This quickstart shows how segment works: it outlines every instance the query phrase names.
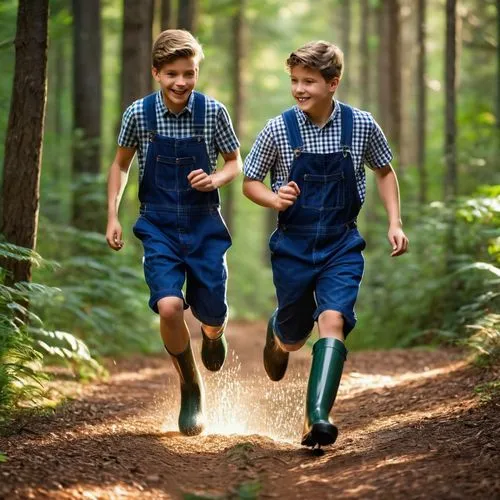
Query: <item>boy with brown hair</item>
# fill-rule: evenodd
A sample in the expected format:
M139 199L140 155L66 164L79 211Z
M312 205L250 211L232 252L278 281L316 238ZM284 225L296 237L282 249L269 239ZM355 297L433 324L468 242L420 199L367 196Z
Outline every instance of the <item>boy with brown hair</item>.
M227 319L226 286L227 279L226 252L231 244L231 238L221 215L218 188L232 181L241 171L239 144L226 109L220 102L194 90L199 75L199 64L204 56L201 46L189 32L184 30L166 30L157 37L152 50L152 73L161 90L132 103L124 113L115 158L111 166L108 182L108 220L106 238L111 249L120 250L123 246L121 226L118 219L118 209L133 156L138 153L140 215L132 230L143 244L145 278L151 293L149 305L160 317L160 332L165 346L179 375L181 388L180 431L187 435L198 435L204 428L204 392L202 380L194 359L190 343L190 335L184 319L184 310L190 306L194 316L200 321L203 339L201 357L206 368L213 371L220 370L226 357L227 347L224 332ZM216 171L216 162L219 152L225 161L223 167ZM186 280L186 298L181 290Z
M366 244L357 229L356 220L366 194L364 163L374 171L379 193L388 215L389 223L388 237L392 247L392 256L398 256L407 251L408 240L403 231L400 213L399 190L396 175L390 164L392 154L382 131L369 113L353 108L334 99L343 72L343 52L330 42L317 41L308 43L291 54L286 63L291 79L291 91L297 105L270 121L260 133L245 163L243 193L255 203L278 210L278 224L270 239L271 261L278 302L278 307L269 320L264 351L264 366L269 377L276 382L285 375L290 351L295 351L304 345L317 320L320 339L314 344L312 362L308 385L302 445L311 447L335 443L338 432L329 415L336 397L347 352L343 341L356 323L354 307L364 268L362 252ZM263 183L268 171L271 175L271 190Z

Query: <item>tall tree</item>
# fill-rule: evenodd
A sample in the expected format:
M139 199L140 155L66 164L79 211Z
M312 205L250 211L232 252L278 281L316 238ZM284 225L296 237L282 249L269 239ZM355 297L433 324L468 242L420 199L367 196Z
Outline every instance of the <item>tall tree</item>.
M393 146L399 154L401 138L401 69L400 46L400 11L399 0L386 0L380 4L378 11L379 17L379 85L378 94L379 114L382 124Z
M445 199L450 200L455 198L458 192L458 186L456 156L456 73L457 53L456 30L456 19L457 15L456 0L446 0L446 33L445 56L445 160L446 172L444 186L444 193Z
M161 17L160 21L161 25L161 30L165 30L171 28L172 22L173 22L172 15L172 0L161 0Z
M233 86L233 97L232 108L234 128L237 136L241 142L243 119L244 101L245 97L243 79L243 72L245 52L245 8L246 0L235 0L235 9L231 20L232 26L233 54L233 69L232 67L233 76L232 80ZM235 186L231 182L226 188L226 196L224 202L224 213L225 219L230 230L234 233L235 227L234 222L235 202L234 190Z
M198 8L198 0L179 0L178 9L177 28L181 29L185 29L194 33L196 33L197 28Z
M40 0L36 2L29 0L19 0L15 46L16 54L12 96L8 128L6 137L3 180L3 207L2 232L8 242L32 249L36 248L36 242L39 206L39 191L41 166L43 130L47 89L46 81L47 75L48 15L48 0ZM5 264L9 273L8 282L27 281L31 279L31 262L10 262Z
M389 24L388 15L388 11L386 2L382 2L377 5L377 18L378 38L377 55L378 65L377 78L378 82L377 89L377 104L379 121L388 135L389 129L389 90L390 86L389 77L390 68L389 45L389 36L387 28Z
M419 173L419 193L418 197L420 205L426 203L427 197L427 175L425 162L426 150L427 99L426 84L426 36L425 29L426 7L426 0L417 0L417 49L418 53L417 62L417 165Z
M135 0L124 0L122 47L122 66L123 70L121 81L121 109L123 110L135 100L146 95L152 91L151 62L151 54L154 6L154 0L143 0L139 3Z
M75 186L73 201L72 222L74 226L82 229L97 230L101 226L97 224L96 216L99 212L99 206L92 191L95 187L93 180L100 170L101 150L100 144L101 134L101 109L102 105L101 74L102 49L101 36L100 0L73 0L74 34L74 75L73 79L74 95L74 120L75 140L73 150L73 178Z
M350 75L351 68L349 67L351 47L350 41L351 29L351 2L348 0L342 0L341 5L341 48L344 54L344 64L347 68L342 78L342 84L339 89L343 101L348 101L349 97L351 79L349 75Z
M496 106L496 125L500 130L500 0L496 0L496 9L497 31L496 55L497 59L497 89L496 101L497 99ZM498 137L498 138L500 142L500 137Z
M360 39L359 43L360 49L360 60L361 58L359 83L361 94L361 109L367 109L370 107L371 91L371 73L370 69L371 67L369 41L370 27L370 9L369 0L361 0L360 25Z

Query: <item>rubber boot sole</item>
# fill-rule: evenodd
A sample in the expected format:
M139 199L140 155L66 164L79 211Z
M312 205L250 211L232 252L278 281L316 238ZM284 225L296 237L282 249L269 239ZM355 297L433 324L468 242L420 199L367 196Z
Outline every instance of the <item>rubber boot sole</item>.
M317 445L321 446L325 446L333 444L336 440L338 435L338 430L336 426L327 422L319 422L312 425L311 429L308 433L303 436L302 440L301 445L313 447Z

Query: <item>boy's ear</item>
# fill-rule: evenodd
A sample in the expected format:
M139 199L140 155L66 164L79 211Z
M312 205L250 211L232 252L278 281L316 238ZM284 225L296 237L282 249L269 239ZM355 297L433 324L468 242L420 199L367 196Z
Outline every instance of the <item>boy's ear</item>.
M335 92L340 82L340 78L338 77L333 77L331 81L328 82L329 86L329 90L332 92Z
M159 81L159 72L157 68L153 66L152 66L151 70L153 78L157 81Z

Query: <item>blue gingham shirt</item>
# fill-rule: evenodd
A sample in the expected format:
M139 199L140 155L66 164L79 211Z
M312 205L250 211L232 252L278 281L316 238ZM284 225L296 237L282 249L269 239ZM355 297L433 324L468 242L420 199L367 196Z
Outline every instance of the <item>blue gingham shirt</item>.
M294 157L294 153L289 143L283 118L281 115L268 121L265 127L259 134L251 150L244 163L244 173L246 177L256 180L263 181L270 170L271 176L271 188L276 193L282 185L287 183L290 170ZM387 141L381 129L370 113L353 108L353 129L351 154L354 166L357 188L362 204L366 195L366 181L364 164L373 169L380 168L389 164L393 157ZM341 146L341 110L338 102L334 101L334 109L326 124L321 128L314 124L298 106L294 106L304 147L303 151L309 153L324 154L342 151Z
M204 135L212 170L216 169L217 157L219 153L230 153L239 148L239 142L236 136L228 113L224 105L211 97L205 96L205 122ZM118 139L118 146L137 148L137 152L139 168L139 182L143 177L149 140L147 122L143 106L144 97L131 104L123 114L121 128ZM195 135L193 117L194 92L190 95L186 107L177 115L169 111L163 100L161 91L157 91L156 96L156 106L157 132L161 135L176 138L187 138Z

